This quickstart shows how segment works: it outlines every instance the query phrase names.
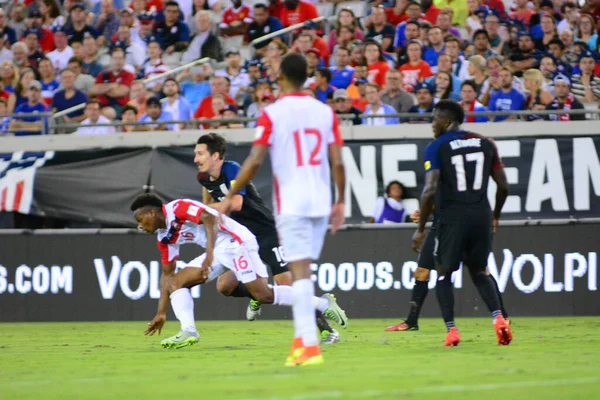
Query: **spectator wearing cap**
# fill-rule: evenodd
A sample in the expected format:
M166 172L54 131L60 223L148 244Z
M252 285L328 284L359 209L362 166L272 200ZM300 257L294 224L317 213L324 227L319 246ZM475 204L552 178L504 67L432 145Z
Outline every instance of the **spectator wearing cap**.
M477 87L476 83L472 80L468 80L462 83L461 92L461 99L459 103L463 108L465 112L483 112L487 111L485 107L481 103L477 101ZM464 122L471 123L481 123L488 122L488 117L484 115L479 115L475 116L465 116Z
M15 30L11 27L7 25L7 20L5 10L2 8L0 8L0 35L6 38L6 39L10 45L14 44L17 40L17 34Z
M100 13L96 14L95 15L92 21L92 25L98 34L98 42L100 46L105 45L111 42L113 37L117 32L120 22L119 16L115 11L115 7L113 4L113 0L100 0Z
M365 110L369 103L366 97L366 89L369 82L366 78L360 78L355 80L354 85L356 86L356 90L359 97L357 98L353 98L351 102L353 106L361 110L361 111L365 111Z
M361 97L358 91L357 85L356 84L357 80L362 79L366 80L368 83L368 77L369 73L368 68L366 64L358 64L354 69L353 83L347 88L347 92L351 99L357 99Z
M24 42L27 46L29 52L27 56L30 66L37 68L40 59L44 58L44 54L39 50L39 40L41 33L39 29L33 28L25 31L23 38Z
M43 102L41 91L42 87L39 81L33 79L28 86L27 95L27 101L16 107L15 112L16 116L10 121L9 129L14 131L15 136L46 134L47 122L42 119L42 117L30 116L19 117L18 114L27 114L48 112L48 108Z
M51 61L47 58L43 57L39 62L38 68L40 75L40 82L42 86L42 97L46 105L51 105L53 96L58 89L60 84L56 79L55 69L54 68Z
M329 65L329 61L330 55L329 48L326 41L317 35L317 29L318 27L316 23L312 21L306 21L302 29L302 35L307 35L310 39L310 48L318 49L320 56L323 60L325 64L324 66ZM295 44L292 47L293 50L299 44Z
M315 82L309 86L314 88L316 93L317 99L326 104L327 103L327 99L331 97L336 88L330 84L331 80L331 73L328 68L321 67L323 68L318 68L315 72Z
M397 70L389 70L386 75L386 91L381 96L381 100L383 103L391 105L398 113L402 113L406 112L415 104L412 96L404 90L403 85L402 74Z
M484 27L488 35L491 47L497 53L501 53L504 42L502 38L499 33L500 25L500 20L498 16L492 13L487 15L485 19Z
M363 114L363 111L353 106L348 94L345 89L337 89L333 94L333 100L334 104L333 107L337 115L349 114L353 114L352 120L352 125L362 125L362 118L359 116Z
M103 68L98 59L98 46L96 40L93 36L87 36L83 41L83 52L84 56L82 60L82 73L95 77L99 75L102 72Z
M229 95L233 98L237 98L238 95L242 96L247 93L251 82L247 72L242 66L242 58L238 49L231 48L226 51L225 56L226 62L227 64L225 69L215 71L215 76L223 76L228 78L230 83L230 88Z
M414 40L413 42L409 43L407 47L408 62L400 67L400 72L402 73L404 86L405 90L411 92L414 90L414 86L419 82L433 75L430 67L422 58L422 47L420 43Z
M421 23L417 20L413 19L406 22L401 31L400 26L401 28L400 24L397 29L394 41L394 50L398 53L398 57L399 63L402 63L401 59L406 53L406 44L412 41L420 40L421 34Z
M434 105L434 99L433 97L434 91L432 86L424 82L418 82L413 89L418 103L410 108L409 113L419 114L432 113ZM400 121L403 123L431 123L432 119L431 117L410 117Z
M195 21L197 29L197 32L192 39L186 51L182 57L182 61L187 62L206 57L219 61L223 60L220 41L212 32L211 14L207 11L199 11L195 16Z
M263 79L256 83L254 90L253 97L254 102L249 106L246 113L248 118L257 118L261 115L264 108L275 101L272 88L270 84L267 80ZM252 128L256 127L256 121L252 121L247 124L247 127Z
M68 45L68 38L65 29L62 27L57 27L54 31L54 40L56 49L53 51L47 54L47 58L51 60L52 64L57 71L61 71L63 69L67 67L70 58L74 56L74 52L72 48Z
M169 68L163 60L162 55L163 51L161 47L160 43L156 37L151 37L148 43L147 51L149 57L143 65L140 72L144 79L148 79L167 72ZM164 78L147 83L147 88L155 93L159 93L162 87L162 83L164 82Z
M162 48L167 54L171 54L175 52L181 52L186 50L190 42L190 36L189 29L186 23L179 20L179 18L181 11L177 2L171 0L171 1L166 2L164 9L165 20L155 25L153 32Z
M491 97L488 104L488 109L491 111L519 111L523 110L526 104L526 99L524 95L513 87L513 73L507 68L502 68L499 73L500 90L499 90L493 95ZM515 117L506 115L493 117L493 120L497 122L515 118Z
M556 96L551 103L550 103L544 108L547 110L582 110L586 108L584 106L571 91L571 84L569 78L562 74L557 74L554 80L554 87L556 92ZM545 117L545 119L553 121L569 121L586 120L586 114L550 114Z
M565 30L569 30L573 32L577 31L580 20L580 11L576 3L570 1L566 1L561 6L561 14L563 15L563 19L559 22L558 26L558 30L559 34Z
M0 64L4 62L5 61L12 61L13 57L12 51L10 49L10 45L8 42L7 36L5 35L0 34Z
M29 31L37 31L38 35L38 39L39 47L42 53L47 53L55 49L54 38L53 32L49 29L43 27L44 19L42 15L38 9L30 10L28 22L29 20ZM24 31L23 37L24 39L26 34Z
M192 110L196 110L199 106L201 101L207 96L211 95L211 89L209 81L212 72L208 64L201 65L198 65L184 71L180 74L176 78L180 85L182 95L189 101Z
M461 54L461 43L459 39L453 36L449 36L444 39L445 43L445 53L449 55L451 59L452 63L452 74L459 78L461 81L465 80L469 78L468 69L468 63ZM439 72L439 65L438 70Z
M473 35L473 41L474 49L467 59L473 56L478 55L482 57L487 60L489 58L493 56L497 56L499 54L491 48L490 40L488 32L484 29L480 29L475 31Z
M536 14L533 10L528 7L528 0L514 0L514 4L516 8L516 10L510 14L510 18L514 20L520 21L527 29L530 25L530 21L532 17Z
M78 128L75 134L80 135L90 135L109 134L116 133L116 130L114 126L95 126L98 124L110 124L112 121L106 117L101 113L101 103L96 99L91 98L87 101L85 111L86 119L81 122L82 126Z
M109 108L113 108L118 118L124 105L129 101L130 86L134 80L134 75L124 69L125 63L125 51L120 48L113 48L111 55L111 68L102 72L96 79L96 83L92 89L90 94L96 96L102 107Z
M254 5L253 16L253 21L248 25L244 39L244 44L247 45L254 40L284 28L282 22L277 18L270 15L267 6L261 2ZM255 44L254 48L258 55L264 55L265 52L268 45L272 39Z
M597 102L600 98L600 77L594 75L595 63L595 58L592 52L588 51L582 53L579 63L579 73L574 73L571 77L572 92L581 102Z
M549 14L543 14L541 18L540 24L543 36L535 40L535 45L536 49L542 52L546 50L548 45L551 41L559 38L558 33L556 22L555 18Z
M166 111L162 108L160 100L156 97L152 97L147 98L146 105L146 112L139 120L139 122L147 122L152 123L144 125L149 129L154 131L175 130L175 127L171 124L166 124L166 123L174 120L172 114Z
M338 47L335 56L335 67L330 67L329 70L332 76L331 85L337 88L345 89L351 85L353 78L354 73L354 69L349 65L350 61L350 52L348 48L344 47Z
M365 50L365 59L367 63L369 72L369 82L377 83L382 88L385 84L385 76L390 67L385 60L381 46L376 41L365 41L364 52Z
M230 83L228 78L223 76L213 76L210 82L211 91L211 95L205 97L201 102L194 114L194 118L199 119L209 119L215 116L212 105L212 100L215 95L219 95L223 96L224 100L227 104L235 105L236 103L234 99L228 95Z
M284 26L287 27L320 17L318 11L315 5L308 1L300 0L283 0L284 7L282 9L280 18Z
M238 36L245 33L249 25L253 20L253 9L248 5L242 3L242 0L231 0L232 5L225 10L222 16L221 22L219 26L222 35L229 36Z
M141 68L145 61L144 56L146 49L136 43L132 41L131 30L129 26L123 24L118 27L117 34L117 40L114 44L114 46L119 47L123 47L126 52L126 64L130 65L134 67L136 72L139 72Z
M384 51L389 52L393 51L393 42L396 30L393 25L387 23L387 19L385 9L384 7L374 7L369 18L371 23L371 27L367 32L365 36L366 39L371 39L379 43Z
M175 78L168 78L163 85L163 92L165 96L165 100L162 105L163 110L171 114L175 120L184 121L191 120L193 116L193 112L190 103L180 94L181 90L179 84ZM181 129L185 129L185 124L174 124L174 130L178 131Z
M70 10L70 22L65 26L70 43L75 40L79 41L83 43L85 38L90 37L96 39L98 35L96 30L91 26L87 24L87 14L84 6L80 3L75 3Z
M80 90L86 93L90 92L95 84L95 78L90 75L82 73L82 60L77 57L72 57L69 61L68 68L72 70L75 75L75 87Z
M308 86L315 82L315 76L317 68L323 67L324 63L320 57L320 53L318 49L311 48L305 55L307 62L307 76L308 78L304 86Z
M86 103L88 101L88 97L86 93L80 90L75 87L76 75L74 71L69 68L61 70L61 78L62 90L58 90L54 95L51 102L52 111L55 113L68 109L77 105ZM86 118L83 110L78 110L70 113L63 117L66 123L77 123L82 121Z
M130 29L132 37L132 42L133 42L139 45L146 51L148 40L152 35L152 32L154 20L154 16L148 13L144 13L137 16L139 24L136 28L135 24L135 20L129 9L126 8L121 11L121 24L126 24ZM131 24L127 23L127 21L132 20Z
M374 83L367 83L365 92L368 105L366 106L364 114L367 115L379 116L384 115L391 115L396 114L396 110L390 105L382 103L380 95L381 90L380 86ZM363 125L379 126L398 124L400 119L393 117L387 117L385 118L363 118Z
M442 31L442 36L444 39L450 36L453 36L459 39L461 38L460 32L452 26L452 17L449 13L445 12L438 13L436 24Z
M529 32L522 32L519 38L519 51L515 52L510 56L508 61L504 65L510 69L517 76L522 76L523 72L531 68L537 68L542 55L535 47L532 37Z
M130 90L130 100L126 105L134 106L137 110L140 118L146 111L146 100L150 97L145 85L142 80L137 80L132 83Z
M234 105L227 104L220 110L219 117L222 119L234 119L239 118L238 112L238 108ZM244 128L244 124L239 122L225 122L220 124L218 128L223 129L235 129Z
M425 48L423 57L424 61L428 63L433 73L437 72L437 64L439 56L444 53L445 49L445 44L442 35L441 29L435 25L429 30L428 35L428 39L429 45Z

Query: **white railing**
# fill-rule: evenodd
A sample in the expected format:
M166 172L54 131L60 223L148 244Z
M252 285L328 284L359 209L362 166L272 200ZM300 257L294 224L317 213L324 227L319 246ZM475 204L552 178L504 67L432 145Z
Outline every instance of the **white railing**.
M250 42L250 45L254 46L254 45L268 40L275 37L280 36L288 32L301 28L305 25L307 21L293 25L286 28L281 29L260 37ZM320 22L328 18L322 16L309 20L316 23Z
M206 57L188 63L165 72L151 77L144 80L143 81L144 84L150 83L154 81L159 80L165 77L179 72L192 67L199 64L203 64L208 62L212 59ZM85 108L85 102L80 104L72 107L58 112L51 117L55 120L71 113Z

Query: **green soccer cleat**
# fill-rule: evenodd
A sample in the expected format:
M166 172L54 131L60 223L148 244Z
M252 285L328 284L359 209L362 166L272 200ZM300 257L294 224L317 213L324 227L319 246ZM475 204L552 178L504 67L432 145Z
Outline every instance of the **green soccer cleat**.
M199 342L199 333L195 332L180 331L177 335L167 338L160 342L163 348L177 349L193 345Z
M258 318L261 314L261 304L256 300L251 299L247 308L246 316L248 321L253 321L258 319Z
M340 340L340 336L337 330L333 329L330 330L332 331L325 330L320 333L320 344L323 345L328 345L338 343Z
M339 324L342 328L346 329L348 325L348 319L346 315L344 310L341 309L337 303L334 294L325 294L321 297L324 298L328 301L329 307L324 313L327 318L334 321Z

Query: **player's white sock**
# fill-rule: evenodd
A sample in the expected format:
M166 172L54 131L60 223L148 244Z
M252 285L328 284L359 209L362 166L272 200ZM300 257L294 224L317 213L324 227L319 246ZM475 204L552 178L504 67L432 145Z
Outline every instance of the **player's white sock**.
M189 288L182 288L177 290L170 295L171 303L175 315L180 322L182 331L192 332L196 332L194 313L194 303Z
M290 286L273 286L274 296L274 305L291 306L293 305L294 293L294 289Z
M302 279L294 282L292 286L293 290L293 307L292 305L295 333L295 337L301 337L305 346L313 346L318 344L316 317L315 314L315 307L312 299L314 296L314 283L309 279Z

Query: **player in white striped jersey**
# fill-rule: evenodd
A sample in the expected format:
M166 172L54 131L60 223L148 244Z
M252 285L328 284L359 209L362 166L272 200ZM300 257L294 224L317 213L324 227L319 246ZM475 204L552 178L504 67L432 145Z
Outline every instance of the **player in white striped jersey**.
M236 183L223 202L222 211L230 211L233 196L252 179L260 167L270 149L274 186L274 202L277 228L288 266L294 276L294 299L293 310L295 334L291 352L286 362L286 366L300 365L304 366L323 364L323 359L318 345L314 307L311 302L314 292L314 285L311 279L310 263L320 257L330 216L333 234L344 221L344 205L345 173L341 155L342 142L337 116L330 107L302 93L302 88L306 80L307 65L304 57L295 52L284 57L280 69L279 85L284 94L282 99L265 108L257 123L257 134L251 154L244 163L236 179ZM330 178L330 162L337 188L338 198L332 209L332 200Z
M196 344L199 340L194 321L194 304L189 288L215 279L228 270L232 271L238 280L244 284L253 297L263 304L273 304L291 306L293 301L293 289L289 286L280 286L270 287L267 283L267 270L258 253L258 244L254 235L245 227L227 216L219 217L218 212L198 201L183 199L164 204L160 198L151 194L144 194L137 197L130 207L141 230L157 234L158 246L162 256L162 273L160 281L161 293L157 313L144 333L148 335L159 334L166 320L166 313L170 299L175 314L181 324L181 331L176 335L161 341L162 346L168 348L178 348ZM205 248L207 252L188 263L184 269L175 274L176 262L179 255L179 247L185 244L195 244ZM313 297L312 301L315 307L326 311L330 305L329 299Z

